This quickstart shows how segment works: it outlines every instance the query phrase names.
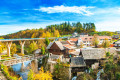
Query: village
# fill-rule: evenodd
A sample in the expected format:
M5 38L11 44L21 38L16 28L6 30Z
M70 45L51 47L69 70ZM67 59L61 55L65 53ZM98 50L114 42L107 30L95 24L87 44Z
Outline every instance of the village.
M71 37L70 36L67 40L63 40L61 39L56 41L50 42L50 43L47 47L48 52L49 50L49 55L48 64L50 64L51 65L50 70L52 74L53 72L54 68L53 64L54 66L57 62L58 64L58 60L61 62L65 63L69 63L70 65L68 71L69 69L69 79L71 79L73 80L77 78L76 77L80 75L81 74L85 72L88 72L89 74L89 68L91 68L93 70L97 69L101 70L103 67L104 62L107 60L106 53L110 53L110 55L114 55L114 57L119 58L118 51L119 53L119 49L118 48L120 44L118 40L117 42L112 42L112 37L110 36L97 36L97 40L99 42L95 44L100 45L104 44L102 43L106 41L110 42L108 43L103 43L106 44L105 47L100 47L102 46L96 47L95 47L93 43L94 43L94 38L96 38L95 36L90 36L87 34L79 34L75 32L74 32ZM100 78L100 73L99 76L96 80L99 80ZM72 78L73 76L74 78L73 79ZM77 76L75 77L74 76Z
M25 73L27 69L28 72L31 68L35 73L38 73L42 66L44 66L44 69L48 71L55 76L52 78L55 80L67 80L65 79L74 80L80 80L76 78L85 73L90 74L91 74L91 70L98 72L93 74L97 76L95 78L96 80L100 80L100 78L103 71L104 73L104 67L105 63L109 61L110 56L113 56L114 59L119 59L119 55L120 49L119 51L120 46L120 42L118 38L114 38L114 36L99 36L95 34L94 36L89 36L88 34L84 33L79 34L76 32L75 31L72 35L72 36L53 39L54 38L48 38L53 40L46 46L46 49L47 53L43 55L42 53L42 49L37 49L33 51L31 55L27 55L21 56L17 54L14 54L13 57L7 59L1 59L0 65L10 66L12 67L14 72L18 75L18 74L23 77L23 80L27 80L27 74L20 74L17 72L21 72ZM8 43L7 54L8 56L12 55L10 53L10 47L8 47L12 44L10 41L15 40L15 39L8 39L8 41L11 43ZM25 38L24 41L21 41L21 53L24 54L24 50ZM36 38L30 38L33 40L38 39ZM25 40L29 40L31 39L27 39ZM5 41L4 38L3 41ZM20 40L22 40L21 38ZM56 67L57 66L59 67ZM60 67L61 66L63 67ZM56 72L57 71L59 72Z

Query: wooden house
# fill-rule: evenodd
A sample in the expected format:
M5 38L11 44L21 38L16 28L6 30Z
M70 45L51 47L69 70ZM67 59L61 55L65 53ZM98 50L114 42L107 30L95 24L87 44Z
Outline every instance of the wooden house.
M51 42L47 47L48 51L53 54L60 55L60 54L64 54L64 48L61 42L59 41L53 41L55 42Z
M78 75L79 72L84 72L86 68L86 64L83 57L71 57L70 59L70 63L71 73L73 73L73 75Z
M105 50L103 49L84 49L86 50L82 50L82 55L84 59L87 66L88 67L92 67L94 69L98 67L99 67L100 60L104 60L105 58Z

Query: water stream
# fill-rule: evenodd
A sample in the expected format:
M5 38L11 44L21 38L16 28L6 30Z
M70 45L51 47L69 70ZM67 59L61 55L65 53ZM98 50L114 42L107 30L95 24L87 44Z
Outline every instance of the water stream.
M100 70L97 74L97 79L95 80L101 80L100 77L101 73L105 72L103 71L105 70L101 69Z
M16 64L12 66L11 66L16 74L18 74L24 79L22 80L27 80L27 75L29 71L29 70L26 69L24 72L21 72L22 63L17 63L19 64ZM30 63L31 65L31 61L25 61L24 64L25 69Z

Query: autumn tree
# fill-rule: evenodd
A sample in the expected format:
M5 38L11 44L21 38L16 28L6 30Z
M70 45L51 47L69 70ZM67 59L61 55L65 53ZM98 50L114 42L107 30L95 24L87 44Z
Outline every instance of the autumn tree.
M105 39L102 44L102 45L104 48L108 48L110 45L110 41L107 39Z
M48 46L44 43L46 43L45 39L42 39L38 40L38 48L42 48L42 45L44 47Z
M28 74L28 79L26 80L54 80L52 78L52 74L51 73L47 71L45 72L43 68L42 66L41 69L39 72L39 73L36 74L32 72L34 71L30 70L30 72Z
M38 49L38 44L37 46L36 42L33 41L29 46L29 53L31 53L35 50Z
M80 42L80 48L83 48L84 45L83 42Z
M0 53L2 53L2 52L6 47L4 43L0 42ZM0 39L5 39L1 37L0 37Z
M69 67L68 69L69 65L70 64L64 63L59 63L54 66L54 70L53 75L57 78L61 80L69 80Z
M28 79L26 80L34 80L34 73L30 68L30 71L28 73Z
M11 51L12 56L16 53L17 49L17 47L15 43L13 44L12 44L10 49Z
M4 48L4 46L2 42L0 42L0 52L1 54Z
M93 43L93 44L95 47L96 48L97 48L99 43L99 39L97 34L94 34Z
M57 30L55 30L53 34L54 37L60 37L59 31Z

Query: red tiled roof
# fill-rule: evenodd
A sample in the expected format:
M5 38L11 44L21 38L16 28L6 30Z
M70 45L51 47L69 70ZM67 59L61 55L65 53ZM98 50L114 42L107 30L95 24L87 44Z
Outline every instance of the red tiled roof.
M75 41L79 40L76 38L71 38L70 40Z
M98 36L99 39L106 39L104 38L108 39L112 39L111 36Z
M74 49L76 47L69 45L65 45L63 46L69 49Z

